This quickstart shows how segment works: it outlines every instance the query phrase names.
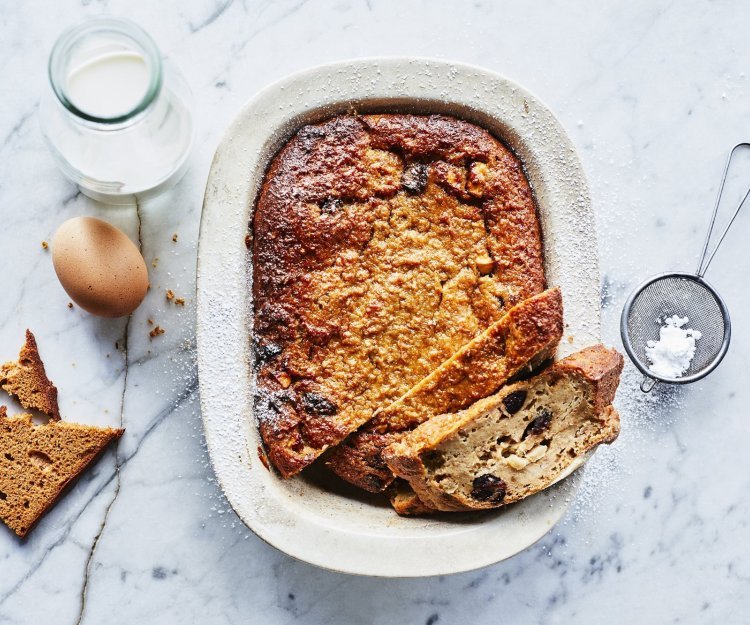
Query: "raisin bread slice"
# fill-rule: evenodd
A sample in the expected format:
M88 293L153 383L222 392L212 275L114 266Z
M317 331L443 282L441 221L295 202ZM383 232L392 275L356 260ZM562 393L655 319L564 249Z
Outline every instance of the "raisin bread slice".
M425 505L443 511L486 509L517 501L550 486L575 462L596 445L614 441L619 432L619 416L611 405L623 365L622 355L597 344L564 359L533 378L514 384L458 413L440 415L426 422L384 451L383 458L393 472L408 482Z
M40 356L34 335L27 328L26 333L26 341L19 354L18 360L4 363L0 369L0 387L8 393L16 397L24 408L37 410L48 415L54 420L60 420L57 389L47 376L44 365Z
M505 315L481 334L465 345L397 400L376 413L367 425L352 435L342 444L330 451L325 462L340 477L368 491L377 492L384 490L395 478L382 459L382 450L431 417L448 412L456 412L493 393L510 379L522 372L530 370L552 355L562 335L563 327L562 297L559 288L553 288L528 299L515 306Z

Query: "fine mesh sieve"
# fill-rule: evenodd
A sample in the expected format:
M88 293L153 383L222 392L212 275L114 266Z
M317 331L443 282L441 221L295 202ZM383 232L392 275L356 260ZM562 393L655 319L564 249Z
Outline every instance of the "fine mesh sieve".
M641 387L646 392L651 390L657 381L673 383L691 383L709 374L720 362L728 348L731 334L730 320L727 308L715 289L699 276L687 273L667 273L652 278L638 287L626 303L623 311L621 329L625 349L636 366L646 377ZM647 341L658 340L662 320L673 315L689 318L689 327L702 333L695 355L684 376L677 378L665 378L650 372L646 351Z
M731 336L731 326L729 314L724 302L714 288L704 280L704 276L720 245L750 194L749 188L734 211L714 248L709 256L708 250L730 165L737 148L750 147L750 143L740 143L731 150L727 159L700 260L696 273L667 273L653 277L636 288L625 304L621 318L621 334L625 349L635 365L645 376L640 389L647 393L659 382L684 384L696 381L706 376L718 366L727 351ZM662 321L673 315L689 318L689 328L701 332L701 338L697 341L695 355L684 375L674 378L667 378L651 372L646 354L647 341L658 340Z

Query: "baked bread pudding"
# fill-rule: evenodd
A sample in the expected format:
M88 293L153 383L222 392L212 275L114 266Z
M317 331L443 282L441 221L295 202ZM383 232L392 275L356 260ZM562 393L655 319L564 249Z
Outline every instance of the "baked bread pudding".
M256 407L269 458L285 477L295 474L369 420L377 408L390 403L499 318L512 306L544 288L541 237L532 195L518 160L486 131L466 122L441 116L377 115L340 117L301 129L282 149L271 164L260 193L254 217L253 279L258 397Z
M543 365L554 353L563 333L561 296L557 289L546 290L541 233L532 193L519 160L489 132L469 122L440 115L343 115L300 129L273 158L259 193L248 239L252 251L255 411L268 459L284 478L291 477L318 459L345 480L372 492L384 491L394 482L394 470L386 464L387 450L440 415L458 413ZM396 509L408 513L435 509L419 499L406 481L398 481L387 491Z

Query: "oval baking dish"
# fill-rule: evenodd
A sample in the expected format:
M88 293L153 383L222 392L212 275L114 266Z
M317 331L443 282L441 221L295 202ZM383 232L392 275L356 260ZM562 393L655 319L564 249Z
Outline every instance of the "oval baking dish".
M286 78L264 90L243 107L226 131L213 160L206 189L199 242L197 292L197 343L202 414L210 456L221 487L240 518L261 538L291 556L319 566L354 574L403 577L456 573L492 564L511 556L537 541L563 516L578 479L576 475L529 499L497 511L422 519L399 517L383 503L330 481L315 466L296 479L284 480L264 466L257 452L261 442L252 413L250 349L252 267L244 240L258 190L269 162L286 140L301 126L347 112L400 112L448 114L481 125L506 143L522 161L537 202L544 237L546 274L549 284L561 287L565 305L565 335L559 357L599 341L599 279L595 228L586 181L572 143L554 116L538 99L513 82L486 70L445 61L414 59L365 59L318 67Z

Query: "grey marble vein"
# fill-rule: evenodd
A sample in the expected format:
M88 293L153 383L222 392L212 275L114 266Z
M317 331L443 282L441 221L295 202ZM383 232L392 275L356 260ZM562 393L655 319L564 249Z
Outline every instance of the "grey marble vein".
M195 260L203 187L216 143L239 106L266 84L315 64L359 56L414 55L450 58L489 67L522 83L549 104L576 143L590 183L600 233L603 339L619 348L619 311L631 288L654 272L694 268L724 157L731 144L744 138L750 121L749 10L743 1L707 2L558 0L536 3L370 0L169 0L159 3L114 0L76 3L5 3L0 21L0 153L0 208L3 218L4 297L0 301L0 359L14 357L26 326L36 333L50 376L58 384L63 417L88 423L126 426L126 435L61 500L25 542L0 527L0 624L106 625L125 623L277 624L418 625L521 623L554 624L680 623L701 625L750 623L750 458L745 450L750 361L750 295L744 285L748 264L743 235L750 226L750 213L742 214L708 275L728 302L735 330L732 347L720 369L696 385L639 395L637 371L628 365L617 402L624 428L615 446L597 452L566 518L537 544L511 560L470 574L414 580L385 580L346 576L293 561L255 537L233 513L213 475L202 434L194 357ZM148 30L169 59L183 69L195 95L196 139L188 176L170 193L125 209L110 209L86 199L56 171L36 121L50 47L62 27L101 13L130 17ZM129 320L98 320L73 307L55 279L50 257L40 246L64 219L84 213L109 219L142 245L152 287L144 303ZM165 300L166 288L187 299L183 310ZM149 318L167 330L161 337L149 338ZM733 178L737 191L750 174Z

